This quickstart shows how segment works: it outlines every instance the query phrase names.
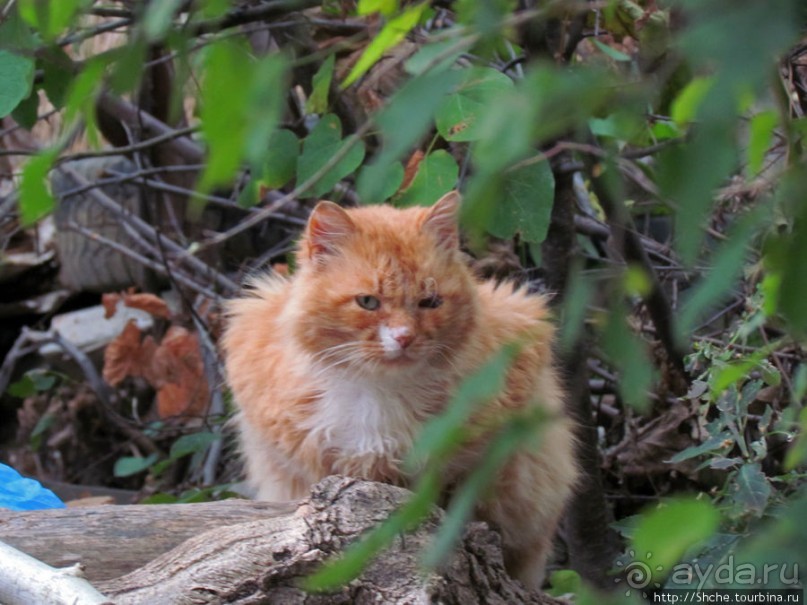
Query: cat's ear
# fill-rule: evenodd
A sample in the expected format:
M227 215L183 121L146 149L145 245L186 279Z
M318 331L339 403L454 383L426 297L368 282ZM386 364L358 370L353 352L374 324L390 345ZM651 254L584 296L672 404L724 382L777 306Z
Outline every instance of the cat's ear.
M458 212L461 200L460 194L455 190L441 197L430 209L422 225L422 229L429 231L435 236L442 247L449 248L455 248L459 246Z
M336 253L343 239L355 231L355 225L345 210L333 202L327 201L320 201L309 216L306 232L306 239L308 258L313 259L326 255Z

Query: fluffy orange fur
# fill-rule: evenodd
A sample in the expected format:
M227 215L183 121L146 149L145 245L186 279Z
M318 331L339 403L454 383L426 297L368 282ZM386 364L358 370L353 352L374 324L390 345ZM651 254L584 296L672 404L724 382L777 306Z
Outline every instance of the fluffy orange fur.
M499 416L534 405L544 406L554 417L537 449L524 449L513 456L499 474L488 498L478 504L476 516L501 530L508 570L534 589L540 586L554 531L577 476L572 428L563 414L563 396L551 355L553 332L543 300L511 286L476 281L460 253L456 218L460 196L452 191L430 208L417 207L401 210L381 205L345 210L330 202L321 202L312 213L298 252L298 270L292 278L266 277L255 282L250 295L229 302L229 323L223 339L229 383L240 411L238 417L248 481L262 500L281 500L305 497L311 484L328 475L341 474L404 485L411 481L400 465L423 423L443 410L460 381L469 376L505 344L519 339L525 343L508 373L504 391L484 409L484 416ZM449 462L445 485L456 483L473 468L481 447L478 439Z

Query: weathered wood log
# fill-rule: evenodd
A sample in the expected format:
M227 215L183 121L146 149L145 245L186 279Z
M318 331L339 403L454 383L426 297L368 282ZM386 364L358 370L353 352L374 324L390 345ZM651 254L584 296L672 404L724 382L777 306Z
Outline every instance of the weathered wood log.
M310 497L286 514L276 514L279 509L265 509L263 517L232 525L221 524L213 529L209 519L191 513L201 505L189 505L182 513L173 505L177 517L192 515L197 520L195 536L124 577L92 583L115 604L177 603L289 604L406 603L444 603L448 604L505 603L551 604L559 602L545 595L528 592L505 573L498 535L479 522L470 524L454 556L438 571L425 574L419 568L420 558L443 515L437 508L419 529L400 538L365 570L361 577L335 593L311 596L299 588L299 581L383 519L407 499L409 492L392 486L333 476L314 486ZM128 559L128 520L116 515L108 534L118 536L112 553L108 545L105 549L110 563L118 554ZM71 511L78 520L90 509L96 518L126 507L103 507ZM82 535L74 526L72 539L60 549L81 552ZM43 535L32 519L35 514L45 519L53 513L28 513L30 532ZM95 527L105 526L104 521L94 519ZM133 532L137 539L142 539L142 529ZM0 541L5 539L0 522Z
M229 500L221 502L161 505L111 505L26 512L13 512L0 510L0 540L51 566L60 567L81 563L85 570L85 577L91 582L118 577L141 567L160 555L169 551L190 538L210 529L291 514L296 509L296 503L273 503L242 500Z

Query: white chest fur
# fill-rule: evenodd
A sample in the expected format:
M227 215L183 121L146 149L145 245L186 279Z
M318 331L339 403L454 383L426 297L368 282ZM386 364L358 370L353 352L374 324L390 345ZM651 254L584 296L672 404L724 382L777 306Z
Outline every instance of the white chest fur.
M409 450L420 426L418 418L422 418L424 405L416 395L417 388L408 387L404 384L389 385L359 378L339 376L328 378L325 382L322 397L317 401L313 412L306 422L306 428L311 431L310 436L321 451L334 453L340 458L362 460L370 464L374 461L387 461L396 466Z

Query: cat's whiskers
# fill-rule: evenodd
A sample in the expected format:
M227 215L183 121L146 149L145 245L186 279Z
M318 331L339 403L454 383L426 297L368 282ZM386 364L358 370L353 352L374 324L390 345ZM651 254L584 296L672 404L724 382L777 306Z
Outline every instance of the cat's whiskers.
M329 347L319 352L314 355L315 367L314 369L315 375L319 377L338 367L347 365L347 369L366 360L362 349L364 344L359 341L351 341Z
M455 373L460 373L460 370L454 360L456 353L452 347L445 343L435 342L432 346L432 351L443 359Z

